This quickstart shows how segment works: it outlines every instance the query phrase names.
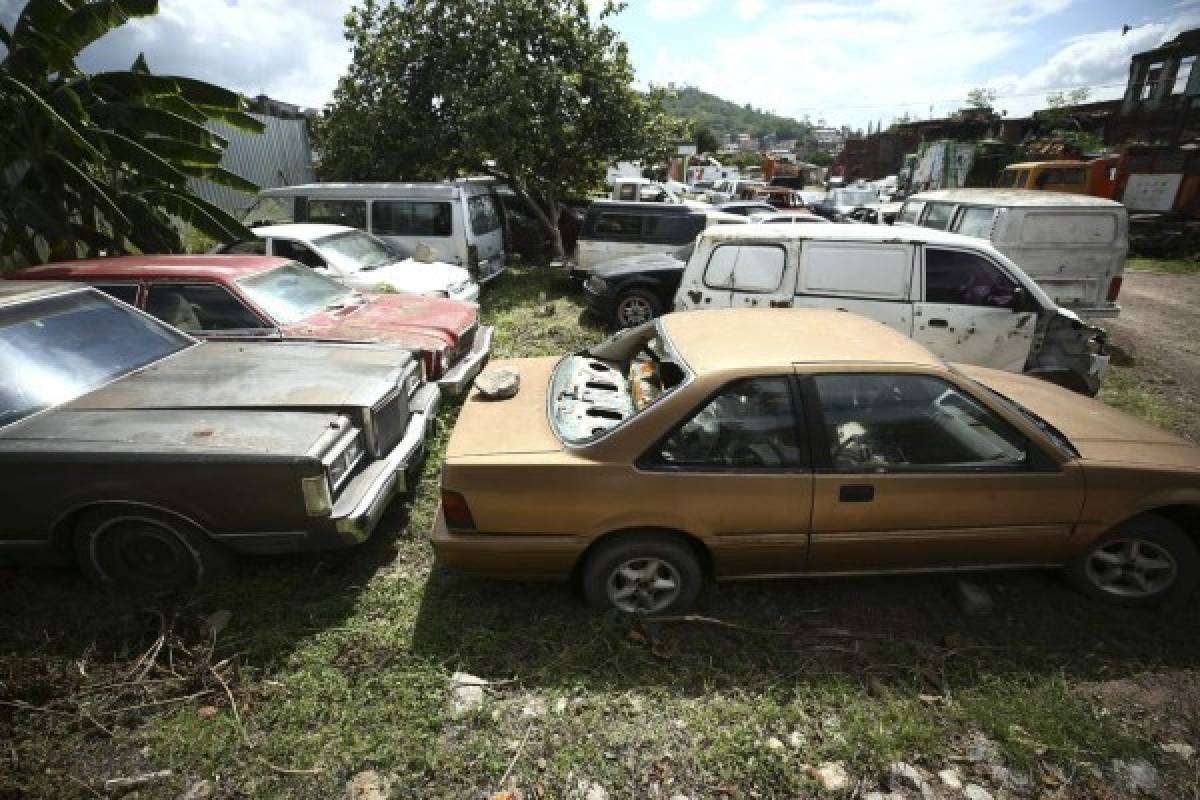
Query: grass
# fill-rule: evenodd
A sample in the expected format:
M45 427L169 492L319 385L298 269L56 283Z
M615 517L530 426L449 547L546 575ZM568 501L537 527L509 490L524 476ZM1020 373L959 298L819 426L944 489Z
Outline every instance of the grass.
M1098 397L1110 405L1164 429L1178 431L1185 422L1188 411L1139 380L1133 370L1125 367L1111 365Z
M993 741L1008 764L1037 780L1041 770L1154 753L1153 737L1095 711L1082 686L1190 668L1200 656L1193 625L1198 603L1168 612L1137 612L1095 605L1040 572L984 576L998 607L989 618L963 617L952 598L953 580L935 576L716 585L706 593L694 621L642 622L590 612L567 587L472 580L434 570L427 535L436 507L439 463L458 408L449 404L414 494L393 506L370 543L350 552L256 562L231 582L151 609L99 593L69 569L0 568L0 741L0 797L91 797L108 778L170 768L172 776L140 790L139 798L176 797L191 780L210 779L226 797L340 797L350 776L372 769L389 779L394 797L465 798L512 785L535 797L577 797L594 781L615 797L787 797L820 795L807 766L839 760L870 788L898 758L936 770L949 765L980 735ZM485 290L485 321L497 325L496 356L559 354L600 338L604 332L582 317L569 283L544 269L509 274ZM459 670L490 680L483 708L458 717L448 707L449 677ZM1169 413L1141 403L1118 378L1105 397L1149 417ZM233 611L229 626L214 635L201 621L219 608ZM1076 797L1102 793L1104 785L1083 774L1075 778Z
M1136 271L1159 272L1182 275L1191 275L1200 274L1200 261L1184 259L1129 258L1126 262L1126 269Z

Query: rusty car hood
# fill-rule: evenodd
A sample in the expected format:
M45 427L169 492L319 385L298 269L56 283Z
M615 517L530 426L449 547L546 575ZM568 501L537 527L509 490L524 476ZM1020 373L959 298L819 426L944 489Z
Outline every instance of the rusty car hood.
M1083 460L1138 465L1200 470L1200 448L1190 442L1137 419L1106 404L1033 377L973 366L955 364L955 368L988 387L1023 406L1059 430L1079 452Z
M402 369L413 357L399 348L374 345L325 345L305 343L254 343L210 342L192 347L80 397L64 406L67 410L178 409L261 409L284 410L325 409L372 405L394 388Z
M460 336L474 324L478 317L478 305L455 300L408 294L380 294L363 297L365 301L321 312L281 329L285 337L325 340L379 341L422 349L439 349L456 344Z
M472 391L462 407L447 448L447 460L458 457L503 454L556 452L563 449L563 445L550 428L546 407L548 390L553 369L560 359L555 357L493 361L489 369L512 368L520 374L520 387L516 396L505 400L485 400L477 390Z

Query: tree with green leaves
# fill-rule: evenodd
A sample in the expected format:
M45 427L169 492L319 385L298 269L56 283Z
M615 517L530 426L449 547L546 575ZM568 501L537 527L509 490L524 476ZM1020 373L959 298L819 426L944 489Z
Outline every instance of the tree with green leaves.
M181 220L216 240L229 241L250 235L236 219L190 192L188 178L200 178L248 192L258 191L256 186L219 166L227 142L205 128L205 122L216 118L243 130L262 132L262 124L246 113L243 99L235 93L191 78L153 75L140 55L129 70L87 74L76 63L82 49L132 18L156 14L158 0L29 0L10 31L0 25L0 44L6 52L0 64L0 264L17 265L108 253L181 251L181 237L174 220Z
M966 101L967 107L981 110L993 108L997 97L997 93L994 89L983 87L979 87L970 90L967 94Z
M673 154L677 141L689 141L686 126L663 112L660 91L637 92L626 46L604 21L624 5L608 0L597 21L590 15L587 0L409 0L401 4L367 0L347 16L346 36L354 48L350 69L341 80L319 130L322 178L341 180L440 180L466 173L488 172L509 185L539 221L558 259L564 256L557 226L560 198L586 193L601 184L607 164L619 161L661 162Z
M1085 87L1069 90L1052 92L1046 96L1046 108L1037 112L1043 127L1079 153L1085 154L1103 151L1104 147L1103 137L1084 131L1073 113L1074 108L1087 102L1091 91Z
M695 142L698 153L715 153L720 148L720 144L712 130L708 128L699 128L695 135Z

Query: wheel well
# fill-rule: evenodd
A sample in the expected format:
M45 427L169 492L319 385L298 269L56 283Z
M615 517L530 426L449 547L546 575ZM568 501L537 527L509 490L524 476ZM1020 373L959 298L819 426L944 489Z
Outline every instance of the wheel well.
M623 295L632 290L639 290L644 291L652 295L661 302L663 301L663 293L661 284L644 279L641 279L622 286L618 291L617 296L618 302Z
M571 582L577 582L583 566L594 551L603 544L621 537L638 534L648 534L659 535L674 539L687 545L695 554L706 577L712 579L714 572L711 552L702 540L695 536L677 530L664 528L643 527L624 529L610 532L596 538L577 559L571 572Z
M78 507L61 516L54 524L51 531L51 539L53 547L64 552L69 552L72 545L71 540L81 519L87 514L101 510L134 509L170 517L191 527L205 537L211 539L211 535L206 528L187 516L149 503L130 501L100 501Z
M1159 515L1169 520L1179 527L1196 545L1200 548L1200 506L1184 505L1175 505L1150 510L1144 513Z

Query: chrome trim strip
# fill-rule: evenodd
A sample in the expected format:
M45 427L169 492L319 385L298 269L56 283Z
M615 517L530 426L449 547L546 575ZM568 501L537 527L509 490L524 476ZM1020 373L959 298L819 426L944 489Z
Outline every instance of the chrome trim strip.
M436 382L442 391L450 395L461 394L482 369L489 356L495 330L494 326L479 326L471 350L461 358L455 366L444 373Z
M441 394L436 385L427 383L428 396L422 407L413 411L404 435L394 449L383 459L367 466L368 470L377 469L380 473L359 498L353 507L348 508L335 497L332 515L338 531L364 540L369 536L370 530L394 494L407 489L404 472L423 453L428 433L434 421L440 402Z
M1050 569L1062 569L1062 563L1046 563L1038 562L1025 564L1008 564L968 565L944 567L900 568L868 570L787 572L764 574L722 576L715 579L720 582L735 582L781 579L815 579L841 577L860 577L898 575L944 574L972 572L1003 571L1016 571Z

